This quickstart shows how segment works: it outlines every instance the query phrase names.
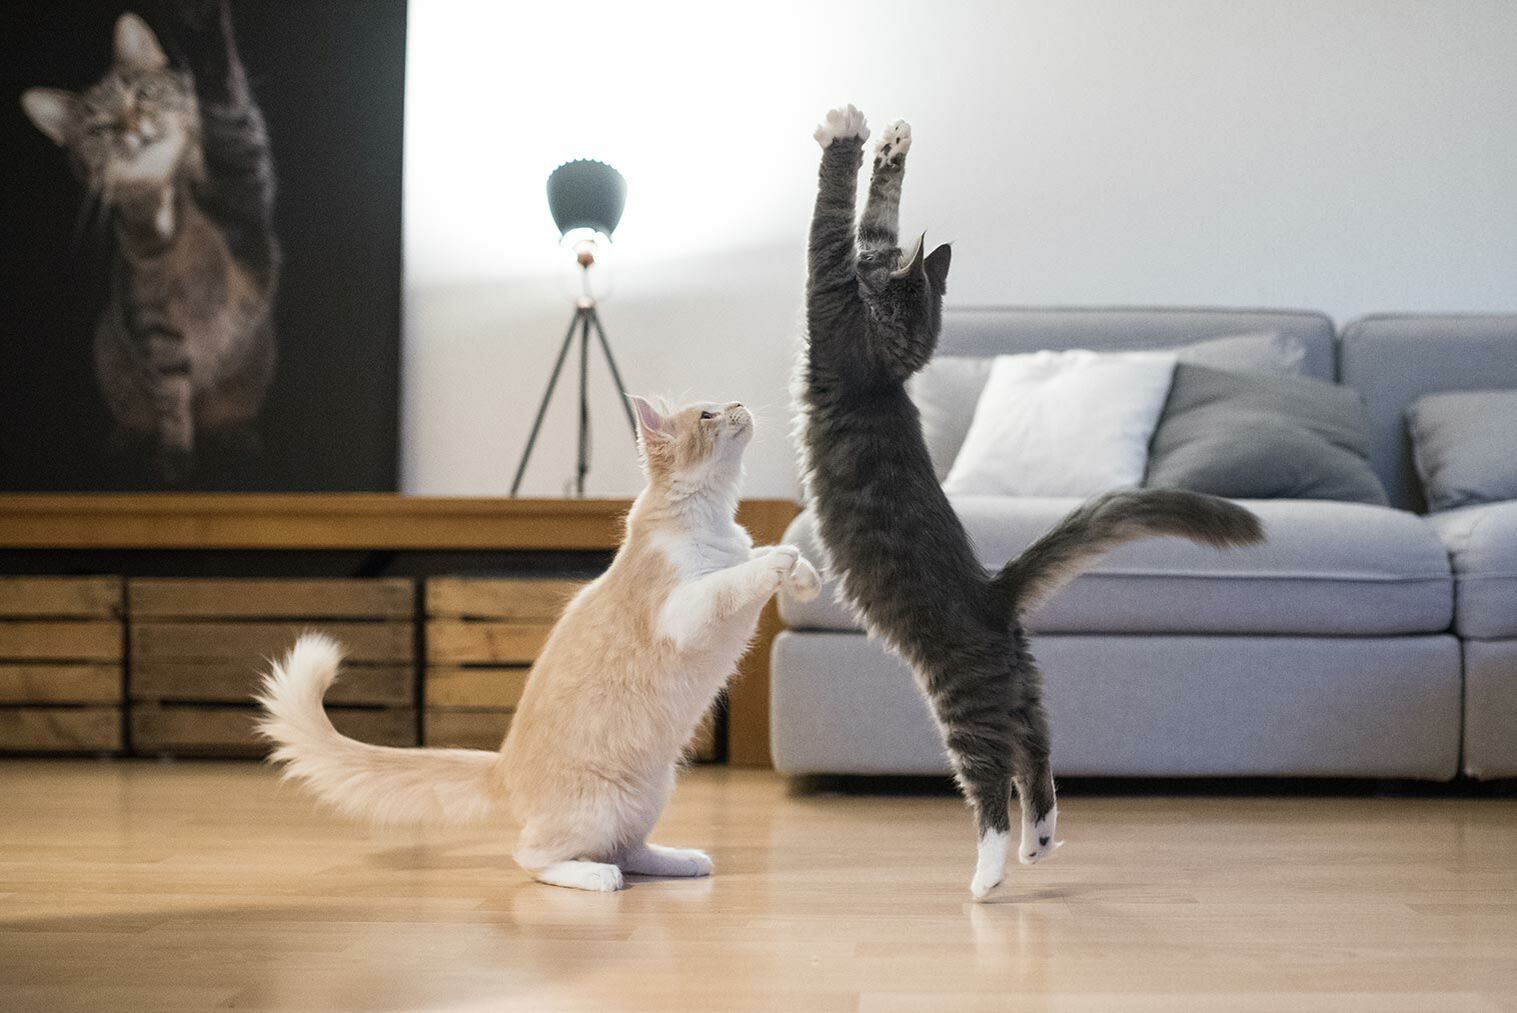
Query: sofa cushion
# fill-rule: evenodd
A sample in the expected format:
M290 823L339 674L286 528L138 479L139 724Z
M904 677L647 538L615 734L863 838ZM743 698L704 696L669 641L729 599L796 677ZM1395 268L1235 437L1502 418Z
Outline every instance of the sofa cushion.
M1319 501L1247 501L1266 524L1266 544L1225 553L1173 538L1148 539L1121 546L1025 618L1034 632L1374 635L1440 632L1449 628L1454 603L1448 556L1430 527L1416 515L1377 506ZM1075 498L961 497L953 501L986 568L997 569L1079 504ZM794 628L857 630L861 625L836 599L831 581L816 601L806 604L781 596L781 615ZM815 559L823 559L810 510L793 521L786 538Z
M946 479L964 443L977 412L978 404L997 356L971 356L937 355L909 381L909 391L920 413L923 432L939 481ZM1173 352L1177 361L1239 372L1263 372L1300 375L1306 366L1307 346L1298 335L1273 332L1221 335L1152 351Z
M1348 388L1306 377L1235 373L1182 363L1177 367L1162 417L1154 433L1145 486L1179 488L1233 498L1334 500L1387 505L1386 495L1368 462L1363 407L1357 394Z
M1414 462L1429 504L1432 510L1442 511L1475 504L1517 500L1517 457L1512 453L1517 444L1517 390L1484 390L1430 394L1416 400L1407 411L1408 429L1412 440Z
M1517 501L1473 506L1431 515L1427 518L1449 553L1456 582L1455 630L1465 637L1493 639L1517 636Z

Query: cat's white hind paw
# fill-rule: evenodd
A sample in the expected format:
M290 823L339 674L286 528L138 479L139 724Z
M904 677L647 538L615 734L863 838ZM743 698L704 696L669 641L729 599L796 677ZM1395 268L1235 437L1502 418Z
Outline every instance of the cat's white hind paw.
M619 864L629 873L662 877L696 878L710 876L714 870L713 862L706 853L697 849L667 847L649 843L630 851L621 857Z
M784 585L787 592L798 601L804 603L812 601L818 596L821 586L820 576L812 564L803 557L797 559L796 563L785 580Z
M624 888L624 877L620 868L612 864L583 861L561 861L533 871L534 878L546 884L595 892L615 892Z
M976 870L970 885L971 893L976 900L984 900L997 885L1003 880L1004 876L1009 834L1003 831L986 831L981 837L978 844Z
M851 104L845 107L833 109L827 113L824 122L817 127L813 136L824 151L831 146L834 141L856 139L862 142L867 140L870 134L864 114Z
M1057 806L1054 806L1042 819L1035 822L1024 817L1022 825L1019 860L1022 864L1033 865L1049 856L1064 843L1054 839L1057 828Z
M886 127L876 143L875 167L883 165L898 166L902 163L911 146L912 137L910 125L904 121L898 120Z

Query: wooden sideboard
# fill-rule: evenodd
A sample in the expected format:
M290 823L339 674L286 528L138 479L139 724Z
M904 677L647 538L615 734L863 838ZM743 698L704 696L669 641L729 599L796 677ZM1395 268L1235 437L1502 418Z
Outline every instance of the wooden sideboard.
M569 500L427 497L356 493L224 494L123 494L0 494L0 555L23 555L33 562L58 554L78 561L98 552L118 559L134 553L202 553L281 554L350 552L392 557L402 554L611 552L617 546L629 501L605 499ZM729 692L727 756L736 765L767 766L770 762L768 732L769 646L780 625L772 603L764 613L758 636ZM760 545L778 541L799 508L789 500L744 500L738 517Z

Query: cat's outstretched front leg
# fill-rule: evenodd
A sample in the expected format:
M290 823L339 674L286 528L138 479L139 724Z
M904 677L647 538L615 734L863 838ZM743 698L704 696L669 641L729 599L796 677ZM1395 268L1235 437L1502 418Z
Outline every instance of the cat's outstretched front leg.
M815 599L820 591L821 579L815 567L803 556L798 556L795 566L782 580L781 585L784 590L800 602L809 602ZM774 546L766 546L753 549L752 557L756 558L771 551Z
M681 649L697 644L708 631L733 619L745 611L752 610L756 622L757 611L794 572L802 561L798 550L791 546L774 546L756 553L747 561L679 584L670 594L660 613L659 620L662 633Z
M869 190L859 228L858 238L861 251L866 255L873 253L896 253L898 248L899 206L901 198L905 159L911 145L911 128L905 121L896 121L886 128L877 141Z
M870 134L863 112L850 105L830 111L813 134L823 151L808 251L809 287L815 311L815 300L838 290L851 289L854 284L855 240L855 219L857 175L862 163L864 143Z

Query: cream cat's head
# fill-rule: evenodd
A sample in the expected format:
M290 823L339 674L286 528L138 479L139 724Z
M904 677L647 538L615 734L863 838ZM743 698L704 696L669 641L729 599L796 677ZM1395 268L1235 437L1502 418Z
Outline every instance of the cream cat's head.
M696 403L680 407L665 404L657 406L642 397L628 395L637 413L639 443L645 470L651 483L676 499L706 493L726 493L734 491L741 476L741 457L753 434L753 416L741 403Z
M52 88L30 88L20 98L25 113L44 134L69 151L75 168L90 189L108 200L134 190L159 190L177 179L182 171L198 169L200 157L198 107L189 77L171 68L155 34L141 18L127 11L115 22L113 66L97 83L79 94Z

